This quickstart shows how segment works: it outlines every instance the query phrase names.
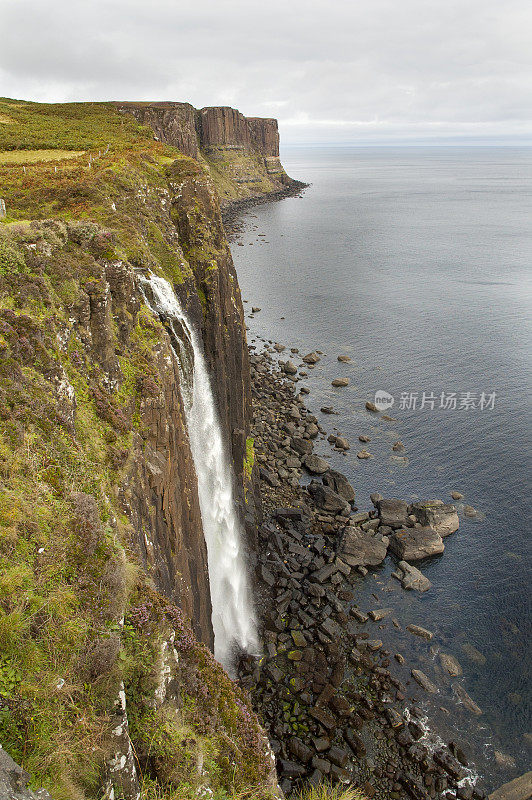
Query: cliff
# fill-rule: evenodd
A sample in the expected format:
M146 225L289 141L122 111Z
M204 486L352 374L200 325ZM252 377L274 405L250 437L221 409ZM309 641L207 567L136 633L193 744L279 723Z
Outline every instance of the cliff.
M222 205L226 206L234 201L259 198L302 186L286 174L279 158L279 137L277 119L246 117L237 110L227 107L209 107L197 110L185 103L145 103L123 102L115 104L121 112L131 114L139 122L150 127L159 140L175 146L191 157L202 161L208 166Z
M275 785L267 742L247 698L213 660L209 580L196 473L185 420L183 373L187 365L164 318L152 313L142 291L142 279L154 274L168 281L202 341L221 420L222 431L234 468L235 493L250 536L254 536L253 451L249 437L250 409L249 367L240 293L221 220L218 197L198 128L198 113L185 104L158 104L136 109L134 116L149 124L160 138L109 103L42 105L2 99L0 134L0 184L8 215L0 221L0 638L0 743L56 800L100 797L102 785L108 797L193 797L204 786L221 794L259 786L267 794ZM258 162L258 126L243 121L250 149L238 152Z

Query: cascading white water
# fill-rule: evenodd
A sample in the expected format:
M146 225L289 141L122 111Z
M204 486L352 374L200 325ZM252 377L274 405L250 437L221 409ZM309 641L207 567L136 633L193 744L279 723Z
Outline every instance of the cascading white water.
M242 544L243 537L234 502L232 468L225 452L221 428L207 370L201 342L185 316L170 283L162 278L152 275L149 279L139 278L146 302L170 327L175 338L174 346L183 384L183 395L189 439L198 481L198 491L204 534L207 549L214 638L214 655L224 667L231 669L235 647L253 653L259 651L256 622Z

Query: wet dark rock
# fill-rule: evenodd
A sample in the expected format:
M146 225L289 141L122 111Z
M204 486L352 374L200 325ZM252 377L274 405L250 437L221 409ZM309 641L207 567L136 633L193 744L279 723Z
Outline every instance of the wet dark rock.
M261 479L265 481L268 485L274 488L278 488L281 484L277 476L264 467L260 467L260 471L259 469Z
M295 762L286 760L280 759L279 763L281 772L283 776L290 779L299 778L306 774L306 770L304 766Z
M411 512L422 525L433 529L442 537L449 535L457 530L459 526L459 520L455 506L450 504L446 505L439 501L427 501L415 503L411 507Z
M402 560L410 562L421 560L425 558L443 553L444 549L444 545L441 536L430 527L416 527L414 528L404 528L395 531L391 534L389 546L391 551Z
M338 388L342 387L346 387L348 386L350 382L349 378L345 377L341 378L338 378L334 379L331 383L333 387Z
M309 763L313 755L313 750L297 737L292 737L289 742L289 749L291 753L297 761L305 765Z
M434 762L440 766L456 780L460 780L466 776L466 771L452 755L449 751L443 749L434 751L433 758Z
M297 453L301 455L306 455L312 453L313 447L312 442L306 439L301 437L296 436L291 439L291 448Z
M329 470L329 465L327 461L323 458L315 454L310 454L304 457L303 462L306 469L312 474L321 475L325 473Z
M295 375L297 372L297 368L293 362L289 360L283 364L282 368L285 374L290 375Z
M324 485L331 489L349 503L353 502L355 498L355 490L349 482L345 475L335 470L330 470L323 476L322 481Z
M421 638L423 638L429 641L433 638L434 634L423 627L412 624L407 624L406 628L409 632Z
M428 578L422 574L420 570L404 561L400 561L398 565L401 583L404 588L408 590L415 590L423 592L428 591L432 585Z
M406 502L395 498L386 499L375 500L375 504L378 510L381 523L394 529L401 528L410 524L408 517L408 507Z
M348 516L351 510L349 503L345 499L328 487L315 481L311 481L307 488L317 506L333 514L341 514Z
M411 672L412 676L417 683L426 691L433 694L437 693L438 691L437 687L430 680L425 673L417 669L413 669Z
M360 528L347 526L344 530L340 547L338 551L344 561L351 566L375 566L381 563L386 556L387 550L387 545L380 539L374 536L369 532L364 531Z
M363 758L366 754L366 748L364 743L360 736L351 728L347 728L344 732L344 738L346 742L349 746L357 758Z

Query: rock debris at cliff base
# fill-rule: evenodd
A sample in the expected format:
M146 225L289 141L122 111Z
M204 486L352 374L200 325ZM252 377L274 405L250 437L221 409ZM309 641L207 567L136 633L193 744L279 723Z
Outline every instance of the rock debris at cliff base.
M257 569L257 601L263 627L264 653L260 660L245 658L240 665L240 677L269 733L282 786L287 795L302 784L328 780L360 786L368 797L421 800L443 796L469 800L485 797L481 789L471 786L468 760L458 745L432 747L428 741L421 704L408 702L406 687L391 671L393 653L385 646L385 623L393 618L393 609L371 609L369 615L356 606L356 575L382 562L395 535L402 531L424 530L407 504L373 495L374 511L357 513L354 490L342 474L329 469L326 461L312 452L316 436L324 438L327 433L305 407L285 366L280 369L267 352L256 353L252 347L250 356L254 413L253 435L256 461L260 469L264 520L259 530L259 565ZM404 561L397 579L406 581L408 588L424 591L429 587L420 572ZM318 474L305 488L301 486L302 471ZM422 691L440 691L427 676ZM431 529L431 537L442 537Z

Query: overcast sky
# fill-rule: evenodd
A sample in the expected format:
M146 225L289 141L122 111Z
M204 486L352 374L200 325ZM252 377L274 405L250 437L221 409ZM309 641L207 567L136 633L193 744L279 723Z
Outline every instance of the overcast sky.
M525 0L261 0L0 0L0 95L44 101L103 99L164 99L189 101L196 106L230 105L249 115L278 117L284 142L318 141L415 141L449 137L525 141L532 135L532 3Z

